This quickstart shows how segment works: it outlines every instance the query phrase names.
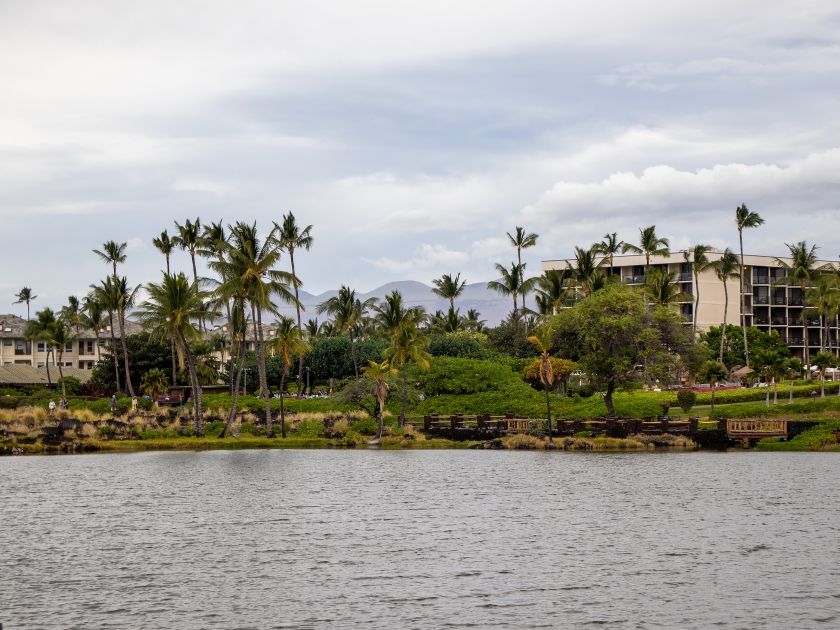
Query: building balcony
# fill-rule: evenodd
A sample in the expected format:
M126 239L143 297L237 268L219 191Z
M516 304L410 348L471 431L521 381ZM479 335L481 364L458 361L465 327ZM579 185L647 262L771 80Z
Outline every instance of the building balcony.
M747 315L752 315L753 313L753 307L751 306L745 306L744 309L744 314Z
M788 305L791 306L803 306L803 299L800 297L790 297L788 300Z
M688 273L679 273L678 276L679 281L684 282L690 282L693 280L693 276L691 272L686 272Z
M770 284L770 280L769 276L753 276L753 279L752 284L757 284L762 285Z
M636 276L627 276L623 279L626 284L644 284L646 281L646 275L638 275Z
M753 319L753 324L756 325L765 325L769 324L769 318L766 316L755 316Z
M771 324L774 325L787 325L788 319L789 318L783 317L775 317L771 318Z
M788 300L784 297L773 297L772 300L772 304L775 305L786 305Z
M767 296L753 296L753 304L764 305L770 304L769 303L769 297Z
M804 339L795 337L787 337L786 339L782 339L790 346L804 346Z

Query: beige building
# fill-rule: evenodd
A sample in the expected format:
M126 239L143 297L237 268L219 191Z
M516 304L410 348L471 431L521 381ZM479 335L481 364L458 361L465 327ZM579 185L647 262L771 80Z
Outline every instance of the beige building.
M804 295L798 286L773 286L778 280L784 277L784 271L775 261L773 256L744 255L745 283L744 289L746 324L768 332L775 330L791 349L794 356L804 357L804 341L808 338L811 355L819 350L823 331L815 315L806 322L803 318ZM691 300L678 304L679 311L692 323L696 316L698 329L706 331L711 326L720 326L724 317L725 293L723 284L711 268L697 277L700 299L696 314L694 310L695 280L688 264L684 262L683 251L673 252L670 258L651 256L651 267L674 273L683 291L692 295ZM605 273L619 276L624 283L631 286L641 286L645 281L645 255L623 255L614 257L612 268L604 267ZM726 320L728 324L740 325L741 312L739 280L726 282L729 300ZM571 259L542 261L542 271L565 269L575 261ZM830 326L830 346L836 349L838 331L836 319ZM707 256L712 261L719 260L723 252L714 249ZM817 265L833 264L828 261L819 261ZM790 259L779 257L788 264Z

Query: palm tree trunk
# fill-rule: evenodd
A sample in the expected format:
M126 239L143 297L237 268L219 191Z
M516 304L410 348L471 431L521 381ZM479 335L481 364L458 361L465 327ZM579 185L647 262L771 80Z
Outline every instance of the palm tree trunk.
M728 292L725 280L724 282L725 298L725 306L723 322L721 330L721 337L719 357L719 362L723 364L723 357L724 343L726 332L726 325L728 310Z
M821 369L821 398L825 398L825 371Z
M63 375L63 371L62 366L64 349L62 348L59 352L58 365L60 378L62 386L62 399L66 398L66 389Z
M124 317L124 313L119 313L120 332L121 342L123 353L126 387L129 396L134 397L134 393L133 386L130 380L129 363L127 350L127 346L125 338Z
M770 392L770 383L766 381L767 376L765 374L766 394L766 402L765 406L768 407L770 406L769 398Z
M714 411L714 405L715 385L713 381L711 384L711 411Z
M296 283L295 284L296 311L297 317L298 333L302 335L301 316L299 298L299 290ZM302 368L303 370L302 358L299 358L298 363L297 386L297 396L300 397L302 385ZM289 249L292 276L296 279L295 265L294 262L293 248Z
M228 419L224 430L220 437L228 437L232 428L233 422L237 412L238 393L241 376L243 370L244 348L245 344L244 335L239 345L238 359L235 384L232 396L232 404Z
M514 355L518 357L518 326L519 322L518 311L517 295L514 291L513 295L513 299L514 307L513 311L514 321Z
M803 319L804 341L804 352L805 362L808 368L805 375L806 380L810 380L811 373L808 326L807 314L806 313L806 308L803 306L803 313L802 315ZM801 291L804 299L805 294L805 282L801 280L800 285ZM805 304L804 300L803 298L803 305Z
M52 388L51 376L49 366L49 360L51 351L53 351L51 344L48 343L46 347L47 347L47 354L45 364L48 381L48 389Z
M693 331L695 338L697 331L697 323L699 307L700 299L699 284L699 280L698 275L695 263L694 272L695 293L696 293L695 299L695 303L693 317Z
M284 438L286 437L285 424L284 401L285 384L286 374L285 368L281 376L280 398L281 430L281 437ZM285 356L284 359L285 362Z
M773 380L774 395L773 406L778 405L778 384L775 380L775 376L774 375Z
M121 392L123 391L121 387L120 382L118 359L118 353L114 331L113 313L109 312L110 329L112 345L111 347L115 370L116 386L117 391Z
M743 334L746 367L749 367L749 354L747 333L746 324L745 301L744 292L744 262L743 245L742 230L739 228L740 256L740 272L739 287L740 299L741 323Z
M793 388L794 378L792 375L791 377L789 389L789 404L793 404Z
M359 374L356 356L355 349L355 341L354 336L352 330L352 326L349 330L349 334L351 343L351 354L354 367L355 376L358 381L359 378Z
M384 395L381 399L378 394L379 410L379 417L377 434L375 440L378 443L379 440L381 440L383 430L384 408Z
M258 302L255 306L255 313L257 319L255 329L255 336L258 352L258 366L260 386L260 392L265 401L267 437L272 438L276 437L274 431L270 406L270 396L267 381L266 373L265 352L263 336L261 326L261 307Z
M402 369L403 373L403 388L402 395L401 410L400 415L398 421L398 427L404 427L407 396L407 361L403 361Z
M175 341L174 337L170 337L171 347L172 376L172 385L177 387L177 373L176 352Z
M180 340L183 346L188 368L193 393L194 415L194 425L193 429L196 436L200 437L204 437L202 398L202 392L198 379L195 366L189 345L182 331L180 333Z
M545 396L547 409L547 423L549 443L551 445L553 445L552 431L551 416L550 399L549 394L549 385L547 381L547 370L544 364L543 366L543 371Z

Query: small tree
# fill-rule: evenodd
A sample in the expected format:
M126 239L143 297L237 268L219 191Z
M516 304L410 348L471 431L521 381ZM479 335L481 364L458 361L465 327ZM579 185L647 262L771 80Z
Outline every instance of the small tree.
M160 368L152 368L141 377L141 387L142 391L149 395L154 402L155 407L158 407L158 399L161 393L168 389L168 378L166 373Z
M283 366L280 389L281 425L281 437L286 438L284 399L286 378L289 373L293 355L301 357L313 348L301 338L300 331L293 319L287 316L281 316L278 322L278 326L274 338L267 344L270 351L279 353ZM267 437L271 438L275 437L273 427L269 424L267 428Z
M708 380L711 386L711 411L714 411L714 403L715 389L718 382L722 380L728 375L728 371L722 363L714 360L709 360L702 365L699 371L699 375L703 380Z
M833 366L836 358L831 354L827 352L821 351L812 358L812 362L819 370L821 378L821 398L825 398L825 372L827 368Z
M679 391L677 395L677 401L678 405L685 413L689 413L696 403L697 395L693 390L685 388Z
M381 363L370 361L368 366L362 368L363 375L374 383L374 393L378 402L379 412L378 430L375 438L367 443L374 444L378 444L381 439L383 428L384 404L389 388L387 378L398 371L391 368L388 360Z
M549 446L553 448L550 401L549 394L549 390L553 384L555 376L549 353L552 345L553 325L544 326L528 339L540 354L540 361L541 365L540 374L540 379L544 387L547 412L547 426L548 430Z
M787 360L784 367L790 378L789 389L789 404L793 404L793 390L795 375L802 372L804 368L804 364L799 359L794 357Z

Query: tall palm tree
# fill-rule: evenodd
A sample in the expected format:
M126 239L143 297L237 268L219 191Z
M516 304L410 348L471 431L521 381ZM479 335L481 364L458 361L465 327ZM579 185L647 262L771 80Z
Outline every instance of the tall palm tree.
M485 323L486 325L486 320L480 319L481 313L475 309L469 309L466 316L467 320L466 324L468 329L472 332L481 332L484 328Z
M404 426L407 400L407 365L410 360L427 369L430 365L431 355L427 352L430 342L429 337L422 334L417 325L417 320L407 320L397 328L391 338L391 345L383 353L383 357L390 360L392 367L398 368L402 373L402 394L401 409L398 423L400 427Z
M101 355L99 343L101 332L107 324L107 317L106 310L102 303L96 297L93 293L86 296L83 301L81 320L82 326L92 330L96 338L97 358L97 362L101 361Z
M308 339L313 340L318 339L321 331L319 326L318 319L317 318L313 319L309 319L305 325L303 331Z
M114 363L116 387L117 391L122 391L119 372L117 344L116 343L114 317L119 312L120 302L119 284L116 280L114 276L108 276L105 280L101 281L100 285L89 285L92 290L90 296L97 301L108 314L108 327L111 339L111 352Z
M647 278L643 290L650 302L662 306L668 306L681 302L689 301L692 297L690 293L681 291L680 285L676 280L676 272L669 272L665 273L660 269L654 269Z
M785 243L790 253L791 263L777 258L773 259L776 265L785 271L785 276L777 280L773 285L798 285L804 296L807 287L816 282L817 278L830 271L826 265L817 266L818 261L816 252L819 248L815 245L808 247L805 240L794 244ZM804 342L805 361L807 369L805 378L810 378L810 343L808 331L808 323L803 310Z
M201 226L200 219L197 217L194 223L187 219L182 227L176 220L177 235L172 238L172 243L181 249L189 252L191 259L194 276L194 280L198 281L195 259L196 251L201 242Z
M141 389L152 398L155 407L158 407L158 401L160 394L167 390L167 377L164 370L157 368L152 368L144 374L141 379Z
M744 266L743 230L758 227L764 223L764 219L759 216L756 212L749 211L745 204L741 204L741 206L737 207L735 213L736 224L739 236L740 252L740 299L741 321L743 336L745 355L745 361L746 367L750 367L750 359L747 332L745 307L744 284L749 281L745 278Z
M666 258L670 258L669 241L665 238L659 238L656 234L654 225L644 228L640 228L639 247L628 243L623 246L622 251L626 253L628 251L638 254L644 254L646 262L645 267L645 275L649 275L650 260L651 256L660 256Z
M728 311L728 292L727 281L740 279L739 262L737 257L728 247L719 260L714 263L714 269L718 278L723 284L725 295L725 305L723 322L721 328L721 337L719 357L719 362L723 364L723 356L724 342L726 335L726 326Z
M224 255L229 247L227 235L222 221L214 222L204 226L202 234L198 242L197 253L211 262L218 263L215 270L222 275L227 269L224 264ZM230 324L231 320L231 299L223 298L219 301L224 303L228 324L229 344L232 349L234 343L233 328ZM231 370L229 383L231 395L233 392L233 375ZM227 278L223 274L220 282L224 282Z
M116 282L116 289L118 298L117 305L117 310L118 320L120 327L120 337L123 354L126 387L129 396L134 397L134 390L130 378L129 363L125 330L125 324L127 312L132 309L135 305L137 294L141 285L132 288L127 283L126 277L123 277Z
M830 337L829 320L835 316L840 302L840 291L838 291L836 275L824 274L816 278L812 286L805 290L805 305L810 306L815 310L821 321L820 340L820 351L825 352L827 348L827 341Z
M714 406L715 390L718 383L728 376L728 371L725 365L718 361L710 360L702 364L698 372L698 376L703 379L708 381L711 386L711 410L714 411ZM737 262L737 257L734 258Z
M466 284L466 280L460 281L460 272L454 278L449 274L444 274L441 278L431 280L434 286L431 290L432 293L450 302L450 307L454 308L454 300L462 295Z
M554 382L554 373L550 358L550 352L552 344L553 330L553 326L550 324L542 327L535 335L528 338L540 355L540 379L544 387L547 412L547 424L550 449L553 447L550 399L549 392Z
M384 404L389 388L387 378L397 371L390 366L389 361L385 360L381 364L374 361L368 361L369 365L362 368L364 376L372 380L374 384L374 394L378 402L379 409L378 428L376 436L369 444L378 444L382 437L384 409Z
M244 296L234 297L231 312L231 318L228 324L231 328L232 338L237 349L236 374L232 392L232 404L225 427L219 438L224 438L230 435L237 412L239 389L244 364L247 324L247 319ZM231 373L235 364L231 360ZM234 350L232 346L231 355Z
M518 297L523 291L523 287L527 290L533 286L535 279L524 280L525 264L511 263L511 267L509 270L496 262L495 269L502 277L501 281L492 281L487 283L487 288L495 291L501 295L513 297L514 339L518 339L519 309L518 311Z
M170 238L166 229L159 235L161 236L152 239L153 245L165 256L166 264L166 273L170 274L170 256L175 247L175 243Z
M216 314L206 310L205 301L208 296L200 287L197 281L189 282L183 272L174 275L164 274L162 283L150 283L146 286L147 298L139 307L137 315L143 326L160 339L174 338L179 350L185 356L193 395L193 431L198 436L204 436L202 400L202 392L190 343L200 341L201 336L195 324L202 319Z
M591 250L585 250L576 246L575 250L574 263L567 263L566 274L575 285L581 288L586 297L590 296L596 290L596 284L603 280L603 272L602 270L606 263L606 258L598 259L596 254Z
M766 390L766 399L765 403L766 407L770 407L770 381L778 371L782 358L778 351L773 349L766 349L762 348L754 353L754 364L763 374L765 378Z
M281 253L274 239L268 238L263 241L257 235L256 223L249 225L238 221L234 227L228 226L231 233L231 246L227 251L228 260L223 263L212 263L222 268L222 278L229 278L217 289L217 294L226 300L242 294L250 306L258 359L258 368L260 384L260 395L264 398L265 404L267 428L271 426L270 394L266 377L265 350L265 341L262 320L263 311L277 314L277 307L271 299L276 296L283 302L294 305L297 301L290 288L297 281L292 274L275 269L280 259Z
M351 344L351 354L356 378L359 379L359 370L355 350L355 337L354 330L370 309L374 307L377 301L374 297L363 301L356 297L355 291L346 286L342 285L339 290L337 295L330 298L317 306L317 314L327 314L333 316L334 326L339 330L345 332L349 335Z
M712 246L698 244L684 254L685 260L690 266L694 279L695 293L695 297L693 317L693 331L696 336L700 297L699 275L714 265L707 255L712 249ZM688 259L689 253L691 260Z
M57 360L62 389L62 398L66 398L66 388L63 373L63 355L67 346L75 341L76 337L70 330L62 319L58 319L46 327L46 333L45 338L48 345L54 348L53 353L57 348L58 356Z
M119 244L114 241L108 241L103 244L102 250L91 250L104 262L112 265L113 271L113 277L116 278L117 274L116 269L118 264L124 263L126 259L127 242Z
M27 307L27 322L30 318L30 302L38 297L32 294L32 289L28 287L23 287L19 293L15 294L17 301L13 304L18 304L25 303Z
M52 388L51 376L49 365L50 354L52 353L54 358L54 347L50 339L51 335L50 329L55 323L57 319L53 310L47 307L41 311L36 312L36 319L28 321L24 331L24 335L25 339L41 341L45 342L47 355L45 363L48 382L48 388Z
M70 295L68 298L68 304L61 309L59 316L67 325L72 327L77 335L81 324L81 307L79 299L75 295Z
M521 265L521 253L522 249L530 248L536 245L536 242L539 237L536 233L527 234L524 228L517 226L513 235L508 232L507 234L510 244L517 249L517 263ZM527 290L522 293L522 302L523 310L525 307L525 296L528 292Z
M292 275L296 278L294 254L296 249L302 249L309 251L315 238L310 234L314 226L310 225L302 229L297 223L292 211L282 217L282 224L274 223L275 236L280 246L289 253ZM299 288L303 285L298 281L294 286L295 296L297 300L296 308L298 332L302 334L303 330L301 319L301 310L305 310L299 302ZM298 362L297 391L301 392L303 363Z
M593 244L590 250L596 254L604 256L609 258L609 264L611 270L614 265L614 255L621 253L625 253L627 244L623 241L618 239L617 232L605 234L601 242Z
M286 438L284 402L285 384L293 358L297 356L301 364L303 355L311 350L311 346L302 339L298 328L293 319L282 315L277 321L277 327L274 337L268 344L270 350L279 354L282 360L283 369L281 377L280 390L281 436ZM273 430L266 437L274 437Z
M565 285L567 271L549 270L536 279L537 293L551 309L551 314L556 315L562 306L575 297L575 290Z

